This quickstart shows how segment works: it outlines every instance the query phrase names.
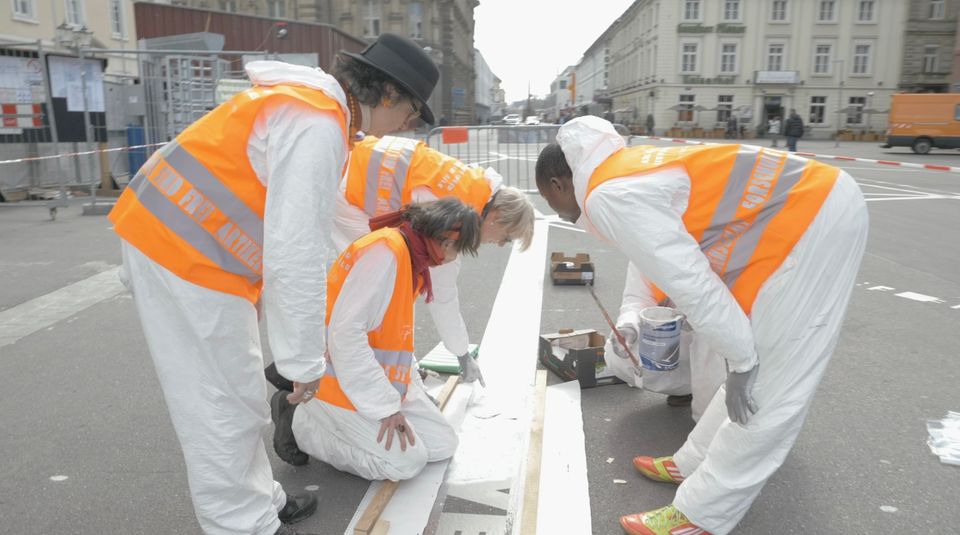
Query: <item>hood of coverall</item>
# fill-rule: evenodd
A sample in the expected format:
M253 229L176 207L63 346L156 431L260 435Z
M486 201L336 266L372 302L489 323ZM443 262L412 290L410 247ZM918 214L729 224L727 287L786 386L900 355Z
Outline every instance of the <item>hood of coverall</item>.
M583 116L572 120L561 126L557 135L557 140L572 171L574 189L577 203L584 213L584 199L589 178L597 167L610 156L625 147L624 139L614 128L610 122L595 116Z
M338 81L331 75L318 68L309 67L277 61L252 61L246 65L245 70L252 83L257 85L268 86L283 84L298 85L320 90L341 104L343 110L348 110L346 96ZM347 112L349 123L349 110Z

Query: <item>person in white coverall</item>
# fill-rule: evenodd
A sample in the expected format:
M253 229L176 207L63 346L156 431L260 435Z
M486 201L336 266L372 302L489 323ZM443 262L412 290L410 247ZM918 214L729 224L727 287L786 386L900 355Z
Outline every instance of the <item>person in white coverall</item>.
M461 253L475 254L479 243L479 215L454 197L434 202L408 205L399 212L373 220L387 226L372 232L348 246L332 268L328 284L328 370L313 403L296 406L285 404L277 392L283 419L291 417L297 446L304 452L341 470L372 480L405 480L417 475L427 463L451 458L459 442L455 431L423 389L413 362L414 301L418 294L424 294L428 303L433 297L431 268L451 262Z
M502 246L515 240L519 242L521 250L526 250L532 241L535 213L533 205L519 189L502 185L502 177L492 168L470 167L415 140L390 136L381 139L369 136L354 146L346 175L340 185L335 208L333 242L340 253L351 243L369 232L369 220L384 208L395 210L404 202L427 202L446 197L455 197L473 207L481 217L481 243L492 243ZM458 260L430 269L435 298L427 306L442 341L447 350L458 356L464 381L483 380L478 363L468 355L469 338L460 308L457 282L462 261ZM350 201L355 197L364 198L361 192L364 187L381 187L385 175L389 175L390 190L395 198L369 207L359 206ZM379 165L384 159L375 157L387 152L389 148L408 165ZM371 179L377 184L367 184Z
M341 53L333 76L317 69L276 62L250 62L246 70L253 85L196 122L152 157L132 181L109 216L122 241L123 268L120 276L132 291L173 424L183 451L191 494L200 529L207 534L296 534L287 524L301 520L316 510L316 497L287 495L273 477L261 436L261 430L269 421L258 320L258 301L262 304L273 354L280 371L295 382L290 402L310 402L324 372L325 273L332 258L329 242L334 197L354 134L360 130L382 134L402 129L417 114L432 123L433 116L425 104L439 76L435 66L418 45L405 38L386 33L360 54Z
M861 191L849 175L836 168L774 150L734 144L696 147L626 147L610 123L591 116L568 122L558 131L557 142L542 151L536 169L538 189L558 215L619 248L633 264L631 288L633 303L619 321L621 327L641 331L633 311L669 300L685 315L705 356L725 363L728 374L685 443L673 457L636 457L634 466L650 479L680 484L672 506L620 518L621 527L630 534L726 534L736 526L771 475L780 467L799 433L815 391L835 347L866 242L869 218Z

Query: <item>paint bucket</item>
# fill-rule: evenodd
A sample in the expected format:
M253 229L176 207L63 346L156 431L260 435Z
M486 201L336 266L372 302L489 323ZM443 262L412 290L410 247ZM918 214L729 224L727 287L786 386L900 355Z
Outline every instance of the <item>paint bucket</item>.
M640 313L640 332L639 355L642 367L654 371L667 371L675 369L679 364L679 353L681 332L684 316L671 307L658 307L644 308Z

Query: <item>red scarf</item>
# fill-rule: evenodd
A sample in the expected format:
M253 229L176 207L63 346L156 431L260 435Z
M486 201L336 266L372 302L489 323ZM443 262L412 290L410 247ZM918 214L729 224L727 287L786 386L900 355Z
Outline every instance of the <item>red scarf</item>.
M413 288L417 288L418 277L423 283L420 289L420 294L426 294L425 302L429 303L433 301L432 285L429 268L442 265L445 255L442 244L415 231L409 221L403 220L401 211L397 211L370 218L369 225L371 232L386 227L397 228L404 237L409 249L412 264Z

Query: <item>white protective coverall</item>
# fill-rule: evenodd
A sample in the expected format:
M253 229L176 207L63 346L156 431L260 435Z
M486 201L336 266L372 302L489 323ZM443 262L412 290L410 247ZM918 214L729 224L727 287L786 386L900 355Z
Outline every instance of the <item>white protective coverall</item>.
M457 356L463 355L469 351L469 336L461 313L457 283L462 259L458 256L456 260L430 269L434 298L427 306L441 340L448 351ZM334 229L332 235L333 243L339 254L343 251L354 241L370 232L368 224L370 217L366 212L346 200L346 179L340 182L335 208ZM428 187L416 187L411 192L411 201L416 202L428 202L438 200ZM491 187L491 196L502 186L502 178L493 168L484 169L484 175Z
M204 288L177 277L124 241L121 277L132 291L172 421L183 450L191 494L199 523L205 534L273 534L281 526L276 513L287 503L283 489L274 479L260 433L271 424L256 308L244 298ZM247 157L267 192L264 222L262 303L274 358L281 375L304 383L319 378L324 373L326 268L332 259L329 237L333 211L332 202L348 151L337 119L303 104L286 101L266 105L256 120L247 144ZM292 83L320 89L346 106L346 98L336 79L320 70L271 61L248 63L247 72L254 84Z
M356 260L344 282L330 317L328 343L331 354L335 355L336 373L339 384L357 411L346 409L318 399L296 407L292 427L299 449L343 471L371 480L404 480L416 476L427 463L446 459L454 455L458 442L457 434L438 408L427 396L417 373L412 373L405 399L391 384L369 345L367 333L380 327L391 300L397 275L397 258L385 243L375 244ZM401 411L415 436L415 444L402 451L396 434L389 452L385 448L386 438L377 443L381 419Z
M811 224L778 270L763 284L754 302L751 318L746 316L683 225L682 218L689 198L690 180L684 169L675 167L637 177L610 180L597 187L583 206L587 182L597 166L625 144L608 123L589 116L563 125L557 139L573 172L575 194L583 213L579 222L585 229L620 248L644 277L668 294L695 330L692 355L715 361L728 361L731 371L749 371L759 360L760 368L752 394L759 409L744 426L730 422L725 404L725 387L720 386L686 442L673 458L684 479L673 504L698 526L716 535L730 532L743 517L769 477L779 468L797 437L817 387L835 347L867 239L868 215L862 193L852 178L843 170ZM628 311L619 321L630 320L632 311L655 304L647 283L633 283ZM694 395L717 384L712 374L706 374L711 385L698 385L698 368L713 365L692 360Z

